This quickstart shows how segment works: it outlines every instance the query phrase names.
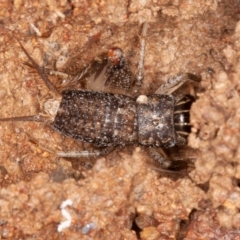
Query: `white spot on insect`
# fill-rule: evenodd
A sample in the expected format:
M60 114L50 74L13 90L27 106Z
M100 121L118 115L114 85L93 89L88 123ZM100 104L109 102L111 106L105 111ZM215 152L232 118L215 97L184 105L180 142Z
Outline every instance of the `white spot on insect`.
M148 97L145 95L142 95L138 96L138 97L136 101L137 103L142 104L147 104L148 102Z
M65 209L67 206L71 206L73 203L71 199L66 199L68 200L63 201L60 207L61 209L61 213L64 218L66 218L66 220L65 221L60 223L58 226L58 232L62 232L63 229L70 227L72 219L70 213Z

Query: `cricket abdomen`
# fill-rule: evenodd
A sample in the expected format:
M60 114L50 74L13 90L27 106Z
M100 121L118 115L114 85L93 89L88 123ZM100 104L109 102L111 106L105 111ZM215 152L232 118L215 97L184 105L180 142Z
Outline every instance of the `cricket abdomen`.
M62 93L62 100L56 116L52 124L52 126L63 134L82 141L92 143L97 146L101 147L131 144L136 143L137 141L137 109L135 100L129 97L121 95L115 95L108 93L104 93L82 90L67 90Z

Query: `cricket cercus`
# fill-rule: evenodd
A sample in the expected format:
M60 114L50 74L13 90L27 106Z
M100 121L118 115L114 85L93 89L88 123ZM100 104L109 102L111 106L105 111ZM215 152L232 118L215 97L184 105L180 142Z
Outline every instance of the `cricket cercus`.
M35 69L38 73L52 94L52 99L47 99L43 105L42 111L37 115L5 118L1 118L0 121L27 121L46 122L61 133L65 135L81 141L91 143L98 148L92 151L68 152L57 152L56 154L61 157L85 157L106 155L116 147L132 144L146 146L150 147L152 157L161 164L163 168L169 168L171 161L163 151L159 152L155 148L169 148L186 145L188 136L191 130L190 121L190 108L195 98L189 94L173 94L177 89L187 81L194 81L199 82L200 78L190 73L180 74L170 79L164 84L152 95L141 95L137 97L132 97L122 94L115 94L97 91L83 90L65 90L61 92L57 89L49 79L48 74L65 75L56 71L51 71L39 66L19 42L22 49L30 61L27 65ZM125 90L129 91L133 84L131 82L133 78L121 49L117 48L112 48L106 53L95 59L84 68L72 77L72 81L78 81L92 76L92 81L96 81L101 76L103 86L122 86ZM145 38L147 25L144 24L141 42L140 57L137 76L135 79L135 85L140 86L142 81L145 43Z

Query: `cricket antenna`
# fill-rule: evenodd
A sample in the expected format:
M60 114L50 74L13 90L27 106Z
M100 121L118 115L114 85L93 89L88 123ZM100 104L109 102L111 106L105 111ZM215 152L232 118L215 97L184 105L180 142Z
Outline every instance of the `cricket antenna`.
M45 122L49 121L49 118L47 117L37 115L34 115L30 116L24 116L14 117L4 118L0 118L0 122L13 121L26 121L41 122Z
M58 90L48 78L44 71L44 68L40 67L35 61L28 53L19 40L15 37L15 38L18 42L21 48L25 54L28 58L31 63L29 63L25 64L35 69L38 73L50 91L54 93L56 98L60 98L61 96L60 92ZM0 118L0 122L15 121L24 121L43 122L47 122L51 121L51 117L49 116L42 116L40 113L39 115L21 116L4 118ZM44 104L48 103L48 105L52 106L51 103L53 102L47 102ZM59 101L58 100L54 101L57 102L59 105Z
M32 63L30 64L25 64L32 67L33 67L38 73L41 77L44 82L50 91L51 91L57 95L57 96L61 96L60 92L58 90L49 79L43 70L43 68L39 67L39 66L35 61L29 54L18 39L16 37L16 39L18 42L21 48L30 61Z

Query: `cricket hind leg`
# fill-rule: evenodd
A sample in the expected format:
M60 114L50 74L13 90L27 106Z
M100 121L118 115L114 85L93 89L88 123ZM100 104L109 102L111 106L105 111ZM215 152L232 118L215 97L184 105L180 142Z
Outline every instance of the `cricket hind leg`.
M139 61L136 76L135 78L130 70L130 66L121 49L114 47L96 57L85 66L75 72L69 73L56 69L42 68L42 71L44 71L45 75L52 75L61 78L66 81L58 87L63 88L70 88L78 86L81 82L83 86L89 90L95 91L108 92L120 94L130 95L133 91L136 95L143 82L144 72L144 61L146 41L145 40L147 32L148 25L145 21L142 25L142 30L140 36L140 46ZM35 68L35 66L32 62L28 63L23 63L31 68Z

